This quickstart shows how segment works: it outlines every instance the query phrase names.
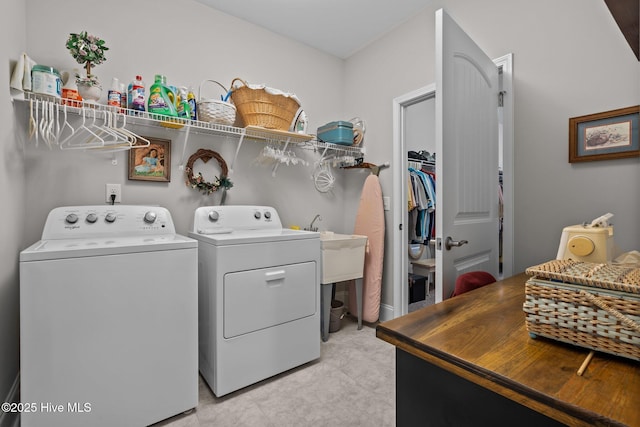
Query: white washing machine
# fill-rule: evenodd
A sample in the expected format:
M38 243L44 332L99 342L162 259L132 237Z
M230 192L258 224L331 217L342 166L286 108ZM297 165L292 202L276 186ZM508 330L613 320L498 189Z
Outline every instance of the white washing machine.
M21 427L54 426L145 426L194 408L198 403L197 338L197 241L177 234L169 211L159 206L104 206L61 207L51 211L46 221L41 240L20 253L21 402L25 409L21 415Z
M199 370L215 395L221 396L308 362L320 358L320 286L321 258L319 233L296 230L284 229L275 208L260 206L230 206L199 207L195 212L193 232L188 235L198 240L199 324Z

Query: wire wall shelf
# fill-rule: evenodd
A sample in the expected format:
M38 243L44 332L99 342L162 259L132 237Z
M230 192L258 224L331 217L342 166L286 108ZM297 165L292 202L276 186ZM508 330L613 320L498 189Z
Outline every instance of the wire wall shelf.
M108 115L112 116L115 125L158 126L190 133L229 137L237 139L280 144L296 144L298 148L317 150L329 150L346 154L360 156L364 154L364 148L357 146L348 146L325 143L316 139L314 135L267 129L254 126L243 128L183 118L174 117L94 103L87 103L66 99L62 99L30 92L25 92L25 99L13 99L16 102L30 105L31 115L30 119L33 119L33 110L46 110L51 108L55 109L55 116L60 118L60 113L80 116L92 119L104 119Z

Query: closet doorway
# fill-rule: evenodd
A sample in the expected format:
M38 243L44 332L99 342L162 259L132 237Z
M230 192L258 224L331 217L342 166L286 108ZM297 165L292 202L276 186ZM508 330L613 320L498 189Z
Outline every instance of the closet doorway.
M435 138L435 120L436 86L431 84L396 98L393 102L394 149L393 156L393 186L395 197L393 209L393 267L394 298L393 315L387 318L398 317L407 313L409 306L409 262L416 256L410 256L408 200L409 182L408 151L434 153L437 161ZM513 74L513 55L509 54L493 61L499 69L499 89L500 97L498 107L499 169L496 173L496 190L498 186L498 172L500 172L502 187L502 212L498 232L500 240L500 277L510 277L513 273L513 90L512 84ZM435 258L435 246L431 244L424 247L422 258ZM435 278L431 277L425 282L425 288Z

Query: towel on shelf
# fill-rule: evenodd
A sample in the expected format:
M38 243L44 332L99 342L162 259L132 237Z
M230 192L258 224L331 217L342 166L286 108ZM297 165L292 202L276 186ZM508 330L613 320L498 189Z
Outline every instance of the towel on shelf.
M23 52L20 56L12 72L10 83L10 88L22 92L27 91L31 91L31 71L36 62Z

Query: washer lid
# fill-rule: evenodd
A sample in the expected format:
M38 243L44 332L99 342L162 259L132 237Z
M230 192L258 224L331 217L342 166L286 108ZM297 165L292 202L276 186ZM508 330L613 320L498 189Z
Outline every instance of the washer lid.
M20 262L33 261L92 257L110 255L173 250L192 248L197 248L198 242L190 238L176 234L169 235L157 235L122 237L102 237L82 239L64 239L40 240L20 253Z
M320 234L317 232L306 231L302 230L284 229L252 230L227 230L223 233L208 233L206 229L202 229L197 232L190 232L189 236L200 241L219 246L228 245L254 243L284 241L290 240L313 239L319 239Z

